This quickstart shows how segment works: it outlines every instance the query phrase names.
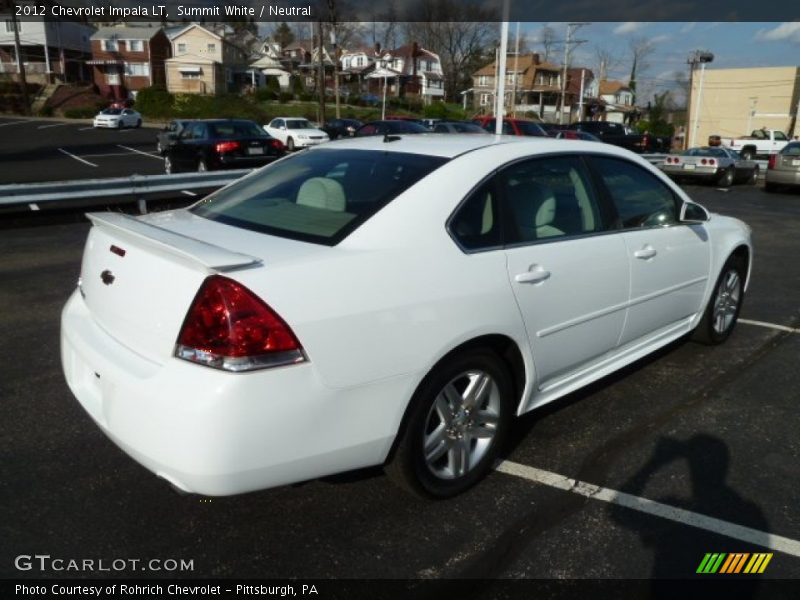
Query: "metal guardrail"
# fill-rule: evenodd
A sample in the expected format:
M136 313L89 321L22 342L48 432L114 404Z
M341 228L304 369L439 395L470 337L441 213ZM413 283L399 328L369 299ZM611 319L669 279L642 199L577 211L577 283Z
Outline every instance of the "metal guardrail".
M122 202L138 202L140 212L146 212L146 202L154 196L175 192L191 192L195 190L205 190L222 187L251 172L250 168L237 170L163 175L134 175L129 177L25 184L0 185L0 207L18 207L27 206L32 210L39 210L39 204L51 204L70 201Z

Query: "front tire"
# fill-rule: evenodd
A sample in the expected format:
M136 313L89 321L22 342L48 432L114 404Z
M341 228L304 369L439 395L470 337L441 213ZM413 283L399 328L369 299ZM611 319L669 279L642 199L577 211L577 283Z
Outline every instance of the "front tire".
M405 425L399 434L397 447L385 469L388 476L401 487L416 495L429 498L446 498L462 493L482 479L490 470L507 434L515 404L511 378L505 365L491 350L475 349L458 354L439 364L423 381L412 399Z
M140 119L138 119L135 126L136 128L140 128L142 124L142 120Z
M295 145L294 141L292 137L288 137L286 145L288 153L289 152L293 152L295 149Z
M715 345L723 343L730 335L736 324L744 297L744 283L746 275L746 265L743 260L732 256L726 262L722 269L702 318L692 335L693 340L709 345Z
M748 181L749 184L753 185L757 185L760 173L760 169L758 165L753 169L753 171Z

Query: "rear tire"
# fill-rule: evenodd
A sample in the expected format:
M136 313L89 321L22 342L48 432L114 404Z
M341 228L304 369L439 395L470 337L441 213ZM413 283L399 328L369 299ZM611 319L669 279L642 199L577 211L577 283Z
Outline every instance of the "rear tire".
M200 159L198 162L197 167L197 172L206 172L208 171L208 167L204 159Z
M744 288L747 266L742 259L732 256L725 263L717 280L702 319L692 334L692 339L703 344L712 345L721 344L728 338L735 327L744 298Z
M473 349L456 355L440 363L421 383L410 403L405 423L400 432L395 450L385 470L390 479L406 490L421 497L442 499L462 493L482 479L490 470L507 435L515 405L511 378L505 365L491 350Z
M178 170L169 156L165 156L165 174L173 174L178 172Z
M756 165L748 181L749 184L753 185L757 185L760 173L760 169L758 165Z
M138 119L135 127L138 128L140 128L142 124L142 120L140 119Z
M729 167L721 177L719 178L718 183L719 186L725 188L730 187L734 183L736 175L734 167Z
M752 160L754 157L754 151L751 149L745 149L740 152L741 159L746 160Z

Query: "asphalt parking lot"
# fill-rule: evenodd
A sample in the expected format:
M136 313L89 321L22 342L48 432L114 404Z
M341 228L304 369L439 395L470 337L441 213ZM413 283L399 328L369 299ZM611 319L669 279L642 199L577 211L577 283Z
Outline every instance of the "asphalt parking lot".
M11 116L0 117L0 184L28 183L35 182L122 177L133 175L164 174L163 160L156 152L156 129L149 127L117 129L94 129L89 120L29 119Z
M766 194L761 187L738 186L724 192L711 187L687 186L691 195L710 209L744 219L754 228L755 264L739 326L725 345L711 348L684 341L518 421L503 464L479 486L456 499L431 503L411 498L391 484L377 468L299 485L226 498L180 496L121 452L97 428L72 397L61 375L58 345L60 310L75 285L88 224L67 222L36 226L29 224L0 232L0 359L0 417L1 513L0 577L58 577L56 572L17 571L14 557L37 553L66 558L192 559L195 568L181 577L333 578L691 578L706 553L775 553L762 578L800 578L800 442L798 438L800 319L800 194ZM152 132L80 131L88 139L63 148L88 153L120 143L144 149ZM72 125L48 130L67 141L77 136ZM164 573L124 571L120 575L158 577ZM33 145L18 165L35 164ZM156 161L142 156L138 164L160 168Z

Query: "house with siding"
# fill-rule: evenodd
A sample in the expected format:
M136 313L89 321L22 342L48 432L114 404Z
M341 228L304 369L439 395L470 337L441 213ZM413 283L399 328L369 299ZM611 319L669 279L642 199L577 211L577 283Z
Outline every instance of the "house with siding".
M85 62L92 68L94 82L101 94L108 97L118 99L126 98L141 89L155 85L166 85L165 62L171 55L171 44L163 29L154 27L128 27L118 26L101 28L91 36L92 59Z
M222 32L218 33L196 23L189 25L182 30L172 34L172 57L165 61L166 67L166 84L169 91L175 93L216 94L239 91L240 86L249 82L248 70L250 59L249 51L228 40Z

